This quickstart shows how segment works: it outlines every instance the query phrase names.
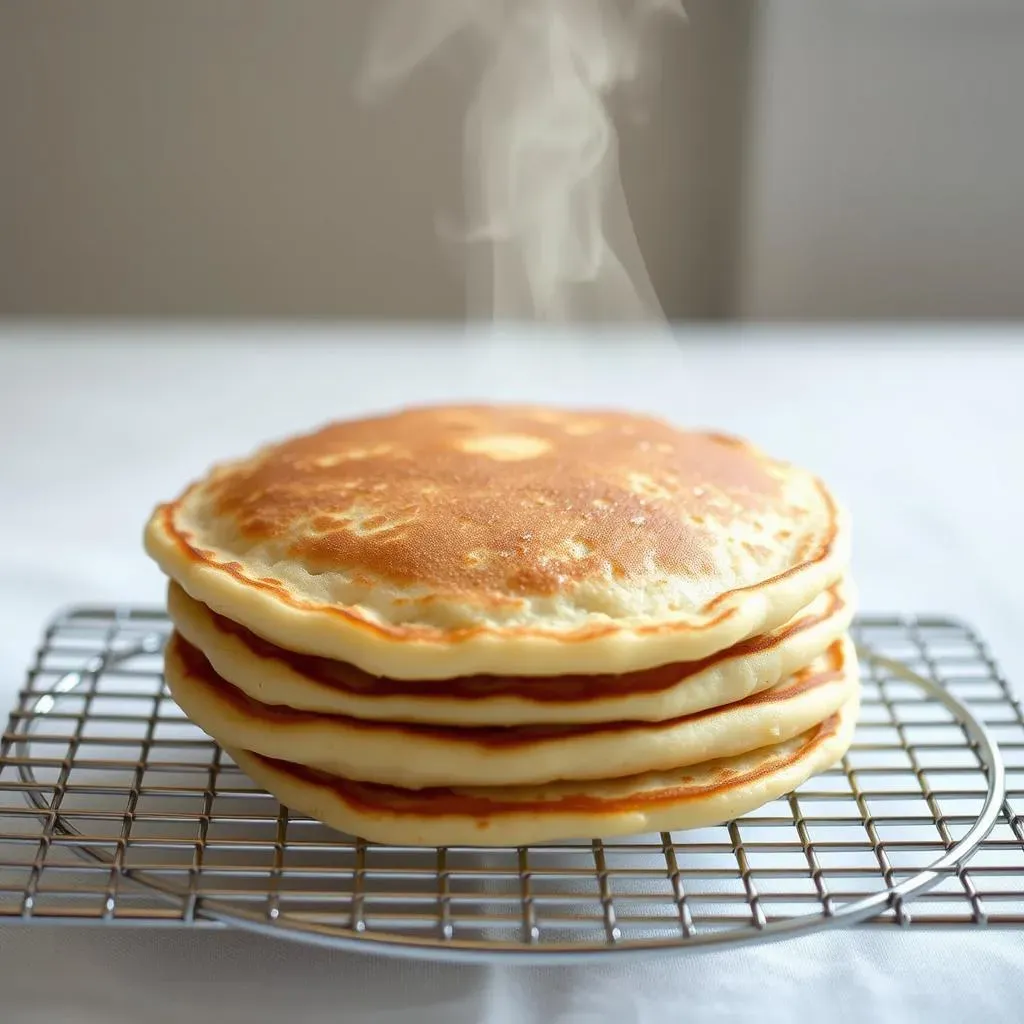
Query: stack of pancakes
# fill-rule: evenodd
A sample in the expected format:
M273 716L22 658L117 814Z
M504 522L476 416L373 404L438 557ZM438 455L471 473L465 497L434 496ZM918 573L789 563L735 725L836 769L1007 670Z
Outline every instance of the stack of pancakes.
M857 665L847 633L852 614L846 518L820 480L730 437L678 430L656 419L619 413L473 406L424 408L329 426L220 466L153 514L146 531L146 548L170 577L169 610L176 628L166 651L166 682L188 717L223 745L242 769L286 804L370 841L409 844L521 845L538 841L682 829L726 821L785 793L838 760L849 746L857 710Z

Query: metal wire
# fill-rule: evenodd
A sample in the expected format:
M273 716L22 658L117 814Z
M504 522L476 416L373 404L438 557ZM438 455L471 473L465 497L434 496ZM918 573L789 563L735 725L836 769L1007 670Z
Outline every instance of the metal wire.
M809 781L797 791L725 826L683 832L506 849L393 847L344 836L283 807L244 776L215 744L184 718L163 687L160 650L170 626L161 612L135 609L85 608L64 613L48 629L0 744L0 918L25 922L218 926L228 923L319 943L449 959L509 956L540 962L758 941L859 920L888 925L1024 925L1024 714L980 639L965 625L943 618L862 617L855 627L864 677L861 720L855 743L841 765Z

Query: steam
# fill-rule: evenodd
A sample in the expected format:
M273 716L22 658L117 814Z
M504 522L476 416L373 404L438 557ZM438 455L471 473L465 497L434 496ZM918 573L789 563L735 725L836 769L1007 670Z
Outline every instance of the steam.
M566 322L605 320L640 322L663 319L633 229L619 173L617 136L606 102L615 87L637 79L643 68L642 45L648 21L658 13L682 14L680 0L393 0L379 23L362 84L366 95L375 96L406 80L420 66L454 44L468 42L478 60L479 82L465 121L466 242L485 245L487 251L469 254L469 265L484 268L469 274L468 313L473 319Z

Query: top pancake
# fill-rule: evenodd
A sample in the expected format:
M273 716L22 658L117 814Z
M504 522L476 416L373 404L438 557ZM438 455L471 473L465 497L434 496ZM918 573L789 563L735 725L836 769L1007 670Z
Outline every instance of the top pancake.
M623 672L707 656L786 621L840 576L849 559L845 520L825 487L808 473L769 458L744 442L712 433L683 432L652 418L616 412L581 412L532 407L428 407L329 426L217 467L175 501L158 507L146 528L146 549L191 596L285 649L347 661L371 673L397 678L448 678L474 673L532 675Z

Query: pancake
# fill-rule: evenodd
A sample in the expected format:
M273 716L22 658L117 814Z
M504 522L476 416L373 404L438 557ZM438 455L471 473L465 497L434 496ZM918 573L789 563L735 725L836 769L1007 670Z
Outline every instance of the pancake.
M376 722L260 704L219 678L203 654L175 633L166 650L166 680L171 693L190 719L227 747L238 747L273 758L313 767L333 775L413 789L469 785L500 786L542 784L558 780L609 778L675 768L739 754L799 735L840 709L857 687L857 660L849 638L837 641L825 655L784 682L740 702L663 722L466 728Z
M743 441L712 433L680 431L656 419L617 412L562 411L535 407L468 406L413 409L369 419L338 423L217 467L177 499L157 508L145 529L147 552L195 599L281 648L346 662L372 674L393 679L440 679L479 674L537 676L630 672L705 657L781 626L842 576L849 558L847 520L824 485L809 473L770 458Z
M391 680L373 676L349 664L284 650L203 606L173 582L168 588L168 611L180 635L202 651L219 676L258 702L365 719L461 726L511 726L527 724L656 721L679 717L742 699L774 685L822 655L849 627L853 613L853 587L846 581L822 593L785 626L697 662L680 663L618 675L532 677L478 676L447 680Z
M375 842L432 846L520 846L544 841L629 835L703 827L729 821L791 791L814 774L825 770L840 759L851 743L857 714L856 693L835 715L795 738L737 756L674 770L606 781L554 783L544 787L403 789L353 781L235 749L227 750L242 770L288 807L309 815L337 829Z

